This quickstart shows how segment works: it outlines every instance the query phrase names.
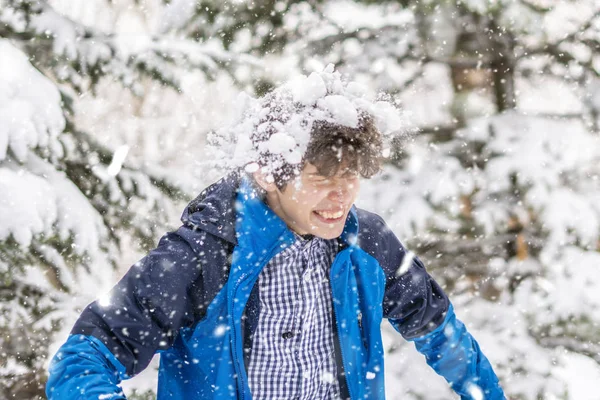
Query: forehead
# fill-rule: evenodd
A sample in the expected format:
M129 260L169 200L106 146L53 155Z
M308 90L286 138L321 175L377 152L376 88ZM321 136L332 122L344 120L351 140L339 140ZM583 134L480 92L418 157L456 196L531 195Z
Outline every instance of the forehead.
M339 176L354 175L358 172L353 169L349 167L346 163L341 163L337 169L335 174L331 174L325 175L321 172L319 170L315 165L310 163L306 163L303 169L302 168L301 176L306 177L326 177Z

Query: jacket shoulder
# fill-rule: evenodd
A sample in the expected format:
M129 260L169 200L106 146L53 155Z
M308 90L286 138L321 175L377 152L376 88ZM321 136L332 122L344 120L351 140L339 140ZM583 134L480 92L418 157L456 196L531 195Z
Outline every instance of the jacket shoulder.
M428 273L420 259L406 249L386 224L381 217L376 214L358 209L359 229L358 243L361 248L376 259L385 273L387 280L383 307L384 317L388 318L394 327L407 339L420 337L433 330L442 323L449 306L449 299L442 289Z
M401 259L406 251L404 247L389 227L385 222L382 217L375 213L361 209L357 209L358 222L359 226L358 241L359 247L377 260L387 276L390 272L394 272L390 270L397 267L398 259Z
M363 209L357 208L357 215L359 223L359 237L369 240L370 239L375 239L379 236L394 235L390 229L387 225L382 217L377 214Z

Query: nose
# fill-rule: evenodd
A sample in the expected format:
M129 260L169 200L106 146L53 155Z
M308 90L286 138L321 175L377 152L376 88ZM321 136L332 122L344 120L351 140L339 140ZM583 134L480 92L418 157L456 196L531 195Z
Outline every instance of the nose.
M352 194L352 188L349 186L352 184L343 180L338 180L331 190L328 195L329 200L338 203L346 205L351 202Z

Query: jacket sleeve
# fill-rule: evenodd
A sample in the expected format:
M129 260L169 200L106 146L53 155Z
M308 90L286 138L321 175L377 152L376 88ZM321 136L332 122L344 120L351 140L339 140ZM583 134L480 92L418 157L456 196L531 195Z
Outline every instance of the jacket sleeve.
M380 218L379 226L376 230L383 234L377 242L378 250L373 253L380 254L379 259L386 275L386 287L383 307L384 315L398 332L406 339L415 343L417 350L425 356L428 364L449 382L454 391L464 400L504 400L504 395L490 363L480 349L478 344L465 328L464 324L456 318L453 307L444 291L427 272L421 260L408 251L404 247Z
M417 350L425 356L428 364L440 375L448 381L455 392L460 395L462 400L502 400L506 398L490 363L480 349L477 342L469 333L463 323L456 318L452 305L450 304L443 323L431 332L421 337L409 339L415 343Z
M101 399L124 400L125 396L118 385L122 380L128 378L124 367L105 346L102 342L92 336L78 335L71 335L52 360L49 369L49 377L46 389L47 399Z
M46 392L49 399L126 399L118 386L120 381L141 372L149 363L156 351L170 347L181 327L191 325L202 310L203 299L198 297L203 292L200 261L191 248L184 236L188 234L181 229L177 232L168 233L160 241L158 247L131 268L106 297L96 301L87 306L75 324L68 339L51 361Z

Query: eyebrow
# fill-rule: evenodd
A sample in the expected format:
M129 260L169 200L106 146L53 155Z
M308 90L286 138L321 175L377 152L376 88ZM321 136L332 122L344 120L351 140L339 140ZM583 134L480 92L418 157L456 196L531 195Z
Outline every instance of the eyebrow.
M327 176L323 175L318 172L309 173L307 174L309 178L319 178L328 179L337 176L343 177L345 176L354 175L358 174L358 172L353 170L348 169L342 173L338 173L335 175L331 176Z
M315 180L324 180L332 178L330 177L329 177L317 174L310 174L308 177L308 179Z

